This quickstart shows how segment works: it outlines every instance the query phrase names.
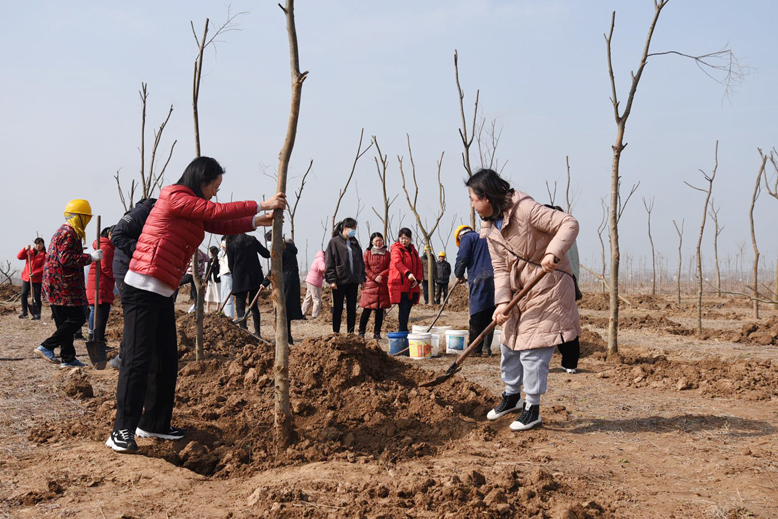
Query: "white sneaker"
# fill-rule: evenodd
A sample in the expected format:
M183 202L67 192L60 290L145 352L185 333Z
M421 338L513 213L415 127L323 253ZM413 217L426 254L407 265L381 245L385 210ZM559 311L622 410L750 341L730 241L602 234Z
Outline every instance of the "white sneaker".
M577 373L576 369L574 369L566 368L566 373L569 374L575 374Z
M503 392L501 402L496 407L488 412L487 419L491 421L496 420L507 414L521 411L524 406L524 402L520 395L521 394L509 395Z
M518 419L510 424L510 430L515 431L521 431L530 429L541 424L542 422L539 411L539 405L531 405L527 403Z

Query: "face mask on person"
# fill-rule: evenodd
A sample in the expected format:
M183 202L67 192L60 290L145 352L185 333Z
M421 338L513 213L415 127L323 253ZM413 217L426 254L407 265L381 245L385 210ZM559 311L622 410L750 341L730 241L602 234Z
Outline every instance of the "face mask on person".
M356 230L354 229L349 229L347 233L348 237L350 238L354 238L356 235Z

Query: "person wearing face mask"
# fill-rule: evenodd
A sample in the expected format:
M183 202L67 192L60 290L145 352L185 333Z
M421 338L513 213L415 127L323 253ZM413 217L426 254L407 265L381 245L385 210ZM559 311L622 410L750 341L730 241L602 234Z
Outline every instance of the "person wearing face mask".
M325 279L330 285L333 296L332 319L332 329L335 334L340 332L341 322L344 300L346 304L347 320L347 333L353 333L355 328L357 297L359 285L365 283L365 268L361 248L356 237L357 220L350 218L346 218L336 225L335 230L325 252Z
M417 251L412 243L412 234L409 228L401 228L398 234L398 241L391 246L391 253L388 285L391 303L399 305L399 331L404 332L408 331L408 324L411 309L413 305L418 304L420 297L420 290L419 281L422 277L422 263Z
M271 226L273 221L273 213L258 214L263 210L286 209L286 199L284 193L278 193L261 203L251 201L216 203L210 201L218 192L225 171L214 158L198 157L190 163L177 183L162 188L158 199L147 219L137 243L124 281L125 287L122 293L124 319L122 363L118 379L116 401L117 412L112 432L105 445L118 452L133 453L139 449L134 436L172 440L182 439L185 432L171 425L178 368L176 324L173 296L184 274L188 262L202 241L205 232L233 235L251 231L260 226Z
M64 214L66 221L56 232L50 242L43 271L43 290L50 304L56 326L55 332L33 351L50 363L60 363L60 367L84 367L83 363L76 358L76 352L73 342L75 332L80 329L87 319L85 308L88 304L85 284L84 267L103 258L102 250L96 250L89 254L83 252L82 242L86 236L86 228L92 217L91 207L88 201L76 198L67 204ZM60 347L61 362L57 358L53 350Z
M361 295L360 306L363 310L360 318L359 329L359 337L364 338L371 313L375 311L375 321L373 337L377 341L380 337L385 309L391 306L389 295L388 280L390 256L384 243L384 237L380 232L374 232L370 238L371 244L365 251L363 256L365 267L366 281Z

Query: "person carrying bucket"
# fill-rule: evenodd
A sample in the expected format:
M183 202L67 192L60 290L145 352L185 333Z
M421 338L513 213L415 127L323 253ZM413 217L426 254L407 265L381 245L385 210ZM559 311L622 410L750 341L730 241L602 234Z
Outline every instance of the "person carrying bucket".
M482 238L467 225L460 225L455 232L455 241L458 247L455 265L455 275L460 282L464 282L466 274L469 288L469 343L472 343L491 322L495 310L494 297L494 275L487 241ZM485 339L471 354L491 356L491 344L493 337L491 332Z
M512 431L528 430L541 424L540 407L541 396L546 392L549 366L555 347L575 340L581 332L579 315L575 300L575 288L570 261L566 255L577 237L579 226L577 220L570 215L550 209L536 202L528 195L514 189L493 170L482 169L466 181L472 206L483 219L480 236L487 239L494 272L496 309L492 318L502 326L500 367L505 389L500 403L486 415L489 420L495 420L507 414L521 411L520 416L509 426ZM507 316L504 312L515 293L538 274L541 269L547 273ZM522 386L527 400L521 399Z

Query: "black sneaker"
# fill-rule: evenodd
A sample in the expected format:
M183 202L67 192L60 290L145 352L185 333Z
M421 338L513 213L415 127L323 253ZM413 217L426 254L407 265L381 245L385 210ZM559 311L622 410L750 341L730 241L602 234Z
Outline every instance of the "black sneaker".
M164 432L152 432L146 431L140 428L141 427L136 428L135 433L138 437L145 438L156 438L168 440L178 440L183 438L185 434L183 430L176 428L171 426L168 431Z
M25 313L23 313L19 315L18 318L23 319L25 319L29 316Z
M527 403L518 419L512 423L509 428L513 431L521 431L530 429L541 424L542 423L539 411L539 405L531 405Z
M114 451L122 453L135 453L138 451L138 447L134 437L135 435L133 431L129 429L124 429L112 432L105 444L107 446L113 449Z
M31 318L31 320L39 320L41 319L40 315L33 315Z
M488 420L495 420L507 414L521 411L523 407L524 403L520 393L511 395L502 392L502 401L486 415Z

